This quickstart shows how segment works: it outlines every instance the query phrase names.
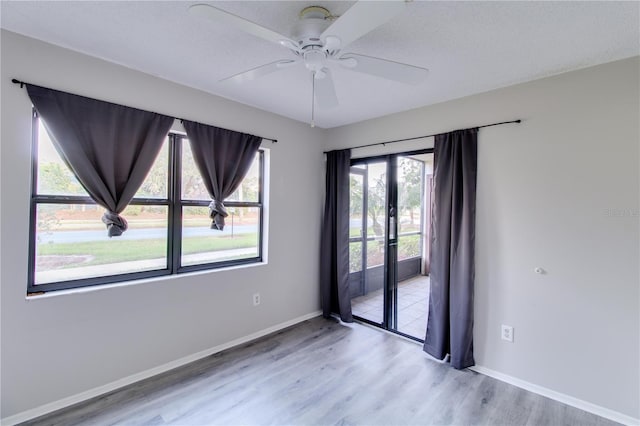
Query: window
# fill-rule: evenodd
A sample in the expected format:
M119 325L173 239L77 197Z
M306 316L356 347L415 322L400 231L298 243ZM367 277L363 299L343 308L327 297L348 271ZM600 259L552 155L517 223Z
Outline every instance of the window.
M202 269L213 263L245 263L247 259L261 259L262 199L263 152L259 151L242 183L234 193L224 202L229 214L223 231L211 231L208 206L211 201L196 167L187 138L179 136L175 147L180 147L180 157L182 161L180 185L181 193L179 209L181 241L180 254L180 264L183 269Z
M60 157L40 120L34 111L33 126L33 162L28 292L33 293L89 286L262 261L264 150L258 151L250 170L238 189L225 203L229 213L223 232L210 229L208 205L211 201L194 162L186 135L170 133L144 182L129 205L122 214L128 221L129 228L122 236L109 238L101 218L104 210L91 199Z

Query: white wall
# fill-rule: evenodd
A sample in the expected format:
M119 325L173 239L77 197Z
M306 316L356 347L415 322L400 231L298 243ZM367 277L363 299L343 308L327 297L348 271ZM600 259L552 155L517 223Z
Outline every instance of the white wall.
M319 310L318 268L321 203L319 192L322 187L322 131L303 124L44 43L3 31L1 35L1 236L1 362L1 418L70 396ZM199 273L88 292L26 300L30 172L30 122L31 106L25 89L11 83L11 78L232 129L279 139L278 144L264 143L271 152L268 264L235 270ZM262 304L254 309L250 297L256 290L261 293Z
M327 131L327 148L340 148L521 118L524 123L483 129L479 133L479 144L476 233L475 354L478 365L632 417L640 418L639 366L640 362L639 273L639 59L632 58L365 122ZM501 323L515 327L513 345L500 340ZM532 270L539 265L548 272L538 276ZM399 144L384 150L410 148ZM433 146L428 139L423 146ZM421 145L413 142L410 149Z

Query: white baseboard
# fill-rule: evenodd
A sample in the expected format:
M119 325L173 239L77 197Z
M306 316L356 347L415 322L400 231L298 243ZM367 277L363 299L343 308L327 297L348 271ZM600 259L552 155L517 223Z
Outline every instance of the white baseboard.
M240 345L304 321L321 315L322 311L316 311L270 327L240 338L199 352L144 371L86 391L1 419L0 424L8 426L17 424L87 400L168 371L230 348Z
M544 387L516 378L482 366L469 367L469 369L481 374L485 375L540 395L608 419L622 424L635 426L640 425L640 419L635 418L597 405Z

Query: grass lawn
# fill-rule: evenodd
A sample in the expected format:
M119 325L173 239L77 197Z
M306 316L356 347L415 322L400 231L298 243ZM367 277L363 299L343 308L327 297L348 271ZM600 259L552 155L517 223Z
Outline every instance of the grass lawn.
M166 256L166 239L151 239L127 241L112 239L104 241L84 242L74 243L40 244L37 249L37 256L52 255L63 256L67 255L94 256L90 261L82 263L82 266L96 265L148 259L161 258ZM255 247L257 240L257 233L243 234L232 237L188 237L183 239L183 245L182 254L192 254L243 248Z

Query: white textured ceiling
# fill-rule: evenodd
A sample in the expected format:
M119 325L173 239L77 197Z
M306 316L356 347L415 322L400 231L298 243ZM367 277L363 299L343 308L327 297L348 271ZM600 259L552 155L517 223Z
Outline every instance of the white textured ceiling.
M431 71L427 80L418 86L409 86L339 68L332 71L340 106L330 109L316 109L316 125L328 128L389 114L639 54L640 2L438 2L415 1L409 4L405 12L351 44L347 51L425 67ZM311 105L311 77L303 66L292 67L240 85L219 80L254 67L292 56L286 49L225 25L217 25L189 14L187 8L198 1L94 1L90 2L40 1L4 1L0 3L2 28L65 47L304 122L309 122ZM336 1L227 1L208 3L286 35L304 7L312 5L325 6L335 15L343 14L354 2Z

